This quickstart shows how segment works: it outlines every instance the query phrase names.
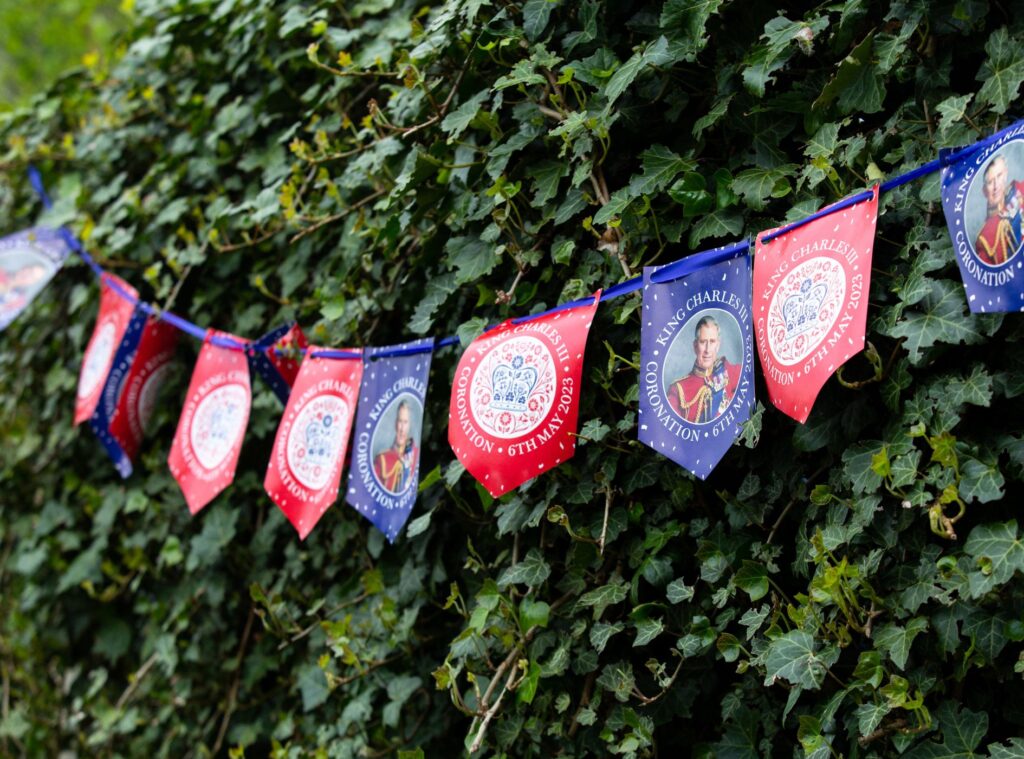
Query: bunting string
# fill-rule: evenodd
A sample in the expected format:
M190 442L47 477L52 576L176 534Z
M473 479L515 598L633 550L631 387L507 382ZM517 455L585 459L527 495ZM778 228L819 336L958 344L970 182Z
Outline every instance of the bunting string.
M208 339L214 345L231 350L249 352L252 342L238 340L220 333L211 334L209 330L174 313L141 300L115 282L107 283L121 297L133 304L138 304L145 313L166 322L201 341ZM658 267L651 281L657 283L665 283L748 253L750 249L750 241L745 240L733 244L688 255L678 260ZM999 132L969 146L944 153L938 158L909 171L880 183L879 194L883 194L949 166L989 146L1001 136ZM762 241L766 243L817 220L872 199L873 190L865 190L763 235ZM437 340L432 347L421 346L397 348L376 353L374 358L397 357L428 352L435 349L460 344L460 337L452 335ZM66 226L61 226L59 231L66 243L90 268L99 279L106 272ZM638 291L645 285L641 275L613 285L603 291L601 299L607 301ZM566 310L592 304L595 299L591 296L555 306L545 311L512 319L514 324L520 324ZM27 171L30 183L45 208L49 211L54 206L36 166L29 166ZM315 358L338 360L351 360L363 358L361 353L346 350L318 349L313 352ZM304 354L307 349L298 349L297 353ZM488 331L498 325L490 325Z

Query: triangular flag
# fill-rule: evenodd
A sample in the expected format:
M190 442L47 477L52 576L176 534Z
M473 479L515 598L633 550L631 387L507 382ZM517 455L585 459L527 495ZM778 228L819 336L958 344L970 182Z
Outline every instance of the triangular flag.
M300 353L307 348L308 342L298 323L279 327L250 344L248 353L250 368L266 383L279 399L285 405L299 370L301 359Z
M168 377L173 370L173 360L179 334L176 328L152 315L147 321L123 381L115 409L109 423L109 434L123 456L119 467L124 477L130 474L154 409Z
M59 232L46 228L33 228L0 239L0 331L4 330L32 301L62 266L69 252L69 248Z
M536 317L506 321L475 340L461 356L455 375L449 413L449 442L460 462L495 498L574 456L581 374L586 342L601 292L596 293L590 304L568 307Z
M753 360L754 352L751 318L751 257L747 256L696 269L682 278L660 283L656 281L658 267L646 267L644 273L641 343L641 371L638 436L641 441L703 479L708 476L732 444L750 413L754 400Z
M356 406L363 367L362 358L338 359L315 356L314 352L325 349L310 346L297 376L278 428L264 483L265 490L297 530L301 539L305 539L330 505L336 500Z
M217 335L245 344L245 340L211 330L205 339L195 366L168 459L169 468L182 490L191 513L195 514L233 481L251 406L251 389L248 363L242 351L220 346L211 341Z
M1024 220L1021 215L1024 204L1024 121L1018 121L987 140L979 149L965 151L962 157L942 170L942 200L947 223L964 285L970 311L974 313L1024 311Z
M382 531L392 543L409 517L418 489L425 397L434 341L429 338L401 345L368 349L365 358L353 447L353 462L349 474L346 501Z
M91 418L99 401L117 349L120 344L134 312L138 296L136 291L122 279L106 272L101 279L100 309L93 332L85 351L79 377L74 421L76 425Z
M864 348L872 254L877 219L878 189L875 185L870 198L839 210L819 212L823 215L766 243L762 239L773 232L767 231L758 236L754 270L754 325L759 355L770 400L780 410L804 424L822 386L840 365Z

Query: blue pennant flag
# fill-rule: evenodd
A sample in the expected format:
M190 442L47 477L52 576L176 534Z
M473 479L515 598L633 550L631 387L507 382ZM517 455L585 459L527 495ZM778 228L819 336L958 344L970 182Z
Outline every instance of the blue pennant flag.
M297 352L307 347L307 342L298 324L285 324L273 330L252 343L247 354L251 373L258 374L284 405L286 405L301 362ZM296 355L288 355L276 349L295 349Z
M694 270L681 278L658 283L658 267L645 267L642 317L639 440L701 478L706 478L731 446L754 403L753 350L751 315L751 267L749 255Z
M960 151L962 156L942 171L942 196L944 211L971 312L995 312L1024 311L1024 236L1022 232L1022 207L1024 203L1024 121L1020 121L981 143L973 150Z
M398 533L408 520L418 489L425 397L434 341L428 338L400 345L383 348L367 348L354 434L352 465L349 475L346 501L382 531L390 542L394 542ZM384 356L380 353L397 354Z
M113 361L105 379L99 400L89 420L89 426L97 436L123 479L129 477L133 470L132 460L111 432L111 421L118 406L118 402L138 348L148 317L139 303L134 308L123 336L114 354Z
M34 228L0 239L0 331L4 330L32 301L61 267L70 250L58 231L45 228Z

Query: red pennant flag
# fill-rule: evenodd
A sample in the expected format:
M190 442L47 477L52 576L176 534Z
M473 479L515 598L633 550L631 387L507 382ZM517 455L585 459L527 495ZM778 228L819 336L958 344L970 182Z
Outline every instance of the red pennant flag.
M758 235L754 268L754 308L757 345L769 397L777 408L803 424L822 386L838 367L864 348L872 253L877 218L878 190L875 186L871 199L827 214L766 243L761 240L770 230Z
M117 276L105 272L101 280L100 309L93 332L85 352L79 378L74 421L75 426L89 419L95 410L101 395L117 349L120 344L132 315L135 303L116 291L114 287L119 287L123 293L129 294L137 300L137 291Z
M578 411L579 392L585 346L600 294L596 293L592 304L569 308L526 321L508 320L474 341L462 355L455 376L449 415L449 442L460 462L495 498L574 456Z
M301 539L305 539L329 506L336 501L364 367L361 359L332 359L314 357L311 351L324 350L311 346L296 378L278 429L264 484L266 491L297 530Z
M130 461L135 460L159 395L173 367L172 363L179 333L172 325L151 316L147 321L130 368L124 380L119 400L110 423L110 433Z
M248 363L244 352L214 345L210 340L215 333L211 330L207 335L195 366L168 460L169 468L182 490L191 513L195 514L233 481L251 405L251 389ZM216 332L244 344L245 340Z

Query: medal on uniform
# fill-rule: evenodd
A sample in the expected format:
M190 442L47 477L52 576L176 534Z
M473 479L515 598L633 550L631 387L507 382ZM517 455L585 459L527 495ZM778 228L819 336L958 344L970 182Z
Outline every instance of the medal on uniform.
M434 342L433 337L400 345L366 349L359 405L355 426L352 464L348 477L346 501L384 533L389 542L393 542L409 517L418 489L425 398Z
M963 151L959 159L944 168L942 174L942 201L948 227L971 313L1024 311L1024 230L1022 226L1022 209L1024 205L1024 121L1019 121L971 150ZM943 151L945 157L951 152Z
M496 498L574 456L577 426L579 391L585 345L601 292L597 292L590 303L560 309L538 317L509 320L480 336L462 354L455 375L449 413L449 442L459 461Z
M282 325L252 343L247 353L251 370L257 374L277 396L282 404L286 404L293 384L298 373L301 359L301 352L307 348L308 342L303 332L296 322L290 325Z
M244 344L245 340L211 330L204 341L194 369L168 459L169 469L181 488L191 513L196 514L233 481L251 408L251 390L249 368L244 352L217 345L211 340L218 335Z
M46 228L33 228L0 239L0 331L4 330L33 300L62 266L70 250L59 232Z
M362 358L340 359L315 356L315 352L326 349L310 346L300 368L279 425L264 482L265 490L304 539L337 497L363 370Z
M751 268L748 254L708 266L698 266L681 278L659 280L659 267L645 267L641 340L641 371L638 436L639 440L701 478L706 478L729 449L750 413L754 401L753 356L754 351L751 324Z
M74 421L76 425L92 417L104 388L115 354L133 315L138 298L137 292L123 280L106 272L101 279L100 309L94 329L84 354L78 382Z
M120 454L118 468L123 477L127 477L131 472L151 417L168 378L173 371L173 361L178 339L178 329L154 316L150 316L146 322L137 346L123 380L114 411L109 422L109 433ZM115 368L115 372L118 362L115 358Z
M822 386L839 366L864 348L872 253L877 218L878 186L867 200L826 214L767 242L763 239L774 231L759 234L754 264L753 317L757 346L769 398L778 409L804 424Z

